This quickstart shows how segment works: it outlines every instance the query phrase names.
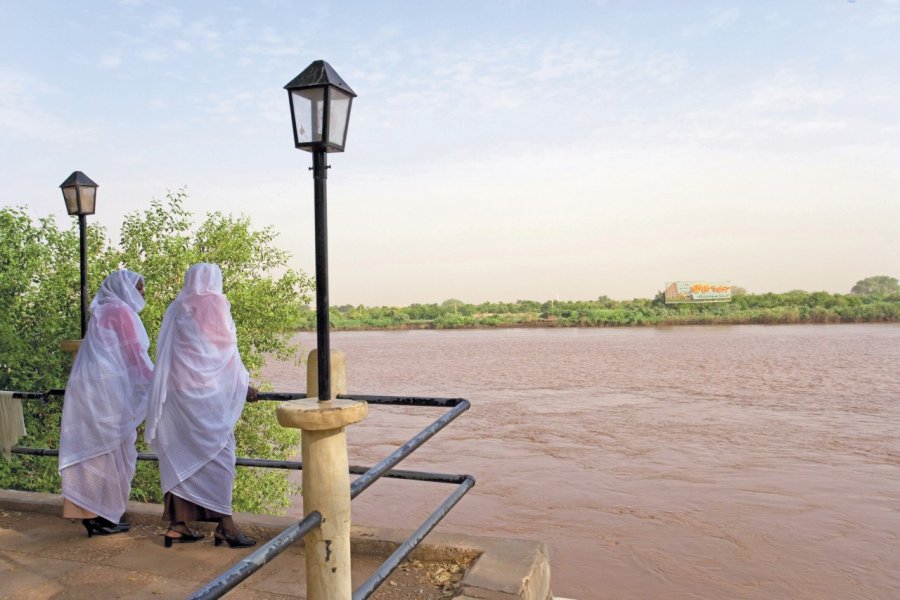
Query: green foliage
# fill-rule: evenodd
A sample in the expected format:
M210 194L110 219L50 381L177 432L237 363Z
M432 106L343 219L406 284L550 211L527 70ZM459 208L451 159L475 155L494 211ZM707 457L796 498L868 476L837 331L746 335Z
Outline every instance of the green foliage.
M89 290L96 290L107 273L121 266L145 275L147 305L140 315L154 345L164 311L182 287L185 271L195 262L216 262L222 269L225 288L237 327L241 356L255 381L267 355L300 361L299 349L289 342L293 329L309 314L311 280L306 275L286 268L288 255L274 246L276 234L269 228L253 231L249 219L214 213L194 229L192 214L184 208L185 192L170 193L164 203L154 199L146 210L126 215L118 247L108 245L102 227L89 226ZM35 391L64 386L71 360L58 349L61 339L78 339L80 306L77 226L62 232L51 218L34 223L22 209L0 209L0 348L0 369L8 389ZM278 427L271 403L248 404L236 429L238 455L285 460L296 452L298 437L296 430ZM269 513L286 506L292 486L284 473L272 470L239 468L234 497L235 509ZM45 458L17 456L11 461L0 461L0 487L45 491L59 491L56 462ZM26 427L31 434L22 445L58 448L61 402L26 402ZM158 470L154 463L139 463L131 494L135 500L160 501Z
M35 224L23 209L3 208L0 212L0 349L0 359L6 389L45 390L64 386L71 363L70 356L59 349L61 340L80 338L79 236L76 220L69 230L61 230L53 219L41 219ZM18 456L9 461L0 460L0 487L40 491L59 488L59 480L55 461L40 457ZM36 401L26 402L26 429L30 434L20 443L31 446L57 448L62 401L55 397L47 402ZM95 226L88 229L88 248L94 250L95 259L88 273L89 285L95 289L104 276L100 271L108 266L110 257L103 252L103 229Z
M900 293L900 283L897 278L886 276L873 276L861 280L856 283L851 290L851 294L862 295L887 295Z

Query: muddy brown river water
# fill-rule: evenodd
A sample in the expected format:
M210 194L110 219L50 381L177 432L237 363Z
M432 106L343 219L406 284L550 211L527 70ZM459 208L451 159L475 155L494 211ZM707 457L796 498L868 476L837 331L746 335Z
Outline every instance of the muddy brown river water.
M550 550L553 593L582 600L676 598L900 599L900 324L727 326L619 329L534 329L447 331L351 332L332 333L332 347L346 352L350 393L461 396L472 401L472 408L401 464L400 468L475 475L478 484L439 526L439 530L472 534L532 538L546 542ZM452 486L382 479L353 502L353 519L362 524L414 528L452 491ZM438 409L372 406L367 420L348 429L351 464L371 466L442 413ZM279 391L304 391L305 368L271 362L263 372ZM314 334L299 334L306 349L314 345Z

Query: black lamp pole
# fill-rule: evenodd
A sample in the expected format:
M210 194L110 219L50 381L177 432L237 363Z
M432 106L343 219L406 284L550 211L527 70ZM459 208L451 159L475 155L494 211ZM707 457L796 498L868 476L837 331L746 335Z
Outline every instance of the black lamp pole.
M87 228L86 215L79 213L80 253L80 293L81 297L80 306L81 340L85 337L87 325L87 316L88 308L87 299L88 295L87 282Z
M326 152L343 152L346 140L347 128L352 100L356 95L327 62L319 60L313 62L289 83L285 87L289 96L295 147L312 153L313 159L316 267L317 357L318 400L324 402L332 399L330 375L330 317L328 285L327 202L326 186L327 176Z
M330 364L330 313L328 287L328 251L327 228L327 170L325 150L314 150L313 155L314 201L316 271L317 350L318 396L320 401L331 399Z
M72 216L78 215L80 243L80 284L81 304L80 308L81 334L82 340L86 334L88 306L87 273L87 227L86 216L95 212L97 184L80 171L75 171L60 185L68 214Z

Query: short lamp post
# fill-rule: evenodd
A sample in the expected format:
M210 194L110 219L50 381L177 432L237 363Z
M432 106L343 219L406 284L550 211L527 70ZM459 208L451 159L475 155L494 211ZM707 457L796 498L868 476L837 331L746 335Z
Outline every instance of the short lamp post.
M86 334L87 318L87 259L86 216L95 213L96 191L99 186L81 171L75 171L60 185L68 214L79 218L80 248L81 324L81 334L82 340Z
M308 398L280 403L276 410L277 420L283 427L300 428L303 466L303 507L306 517L316 511L322 515L322 524L304 537L308 600L350 600L352 592L350 561L350 490L346 427L367 417L367 403L338 398L346 386L346 373L342 355L336 352L333 363L329 337L329 319L326 186L326 153L344 151L351 104L356 95L327 62L320 60L312 63L286 86L289 98L295 147L313 154L315 226L317 336L315 388L311 366L308 372Z

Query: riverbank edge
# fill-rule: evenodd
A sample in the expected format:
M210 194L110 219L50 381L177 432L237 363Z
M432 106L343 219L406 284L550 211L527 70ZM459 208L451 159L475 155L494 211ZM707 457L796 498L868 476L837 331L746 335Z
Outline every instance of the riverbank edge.
M826 320L756 319L723 319L688 319L666 320L656 322L583 324L552 320L527 321L492 324L477 324L443 325L437 326L433 323L409 323L380 326L358 326L348 327L337 325L331 325L330 330L351 332L364 331L414 331L421 330L432 331L457 330L535 329L543 328L554 329L579 328L585 329L669 327L707 325L711 326L732 325L831 325L858 324L877 324L900 323L900 319L848 319ZM294 333L314 333L316 328L296 328Z
M462 593L456 600L553 600L550 585L550 565L547 544L528 539L473 536L432 531L408 558L423 561L453 560L471 564L460 585ZM412 530L354 525L351 532L351 553L378 556L386 558L410 536ZM56 494L0 489L0 509L62 516L62 497ZM297 521L296 518L245 513L234 513L244 532L261 541L267 541ZM133 524L165 527L162 517L162 505L130 501L124 518ZM212 531L212 525L198 523L196 528Z

